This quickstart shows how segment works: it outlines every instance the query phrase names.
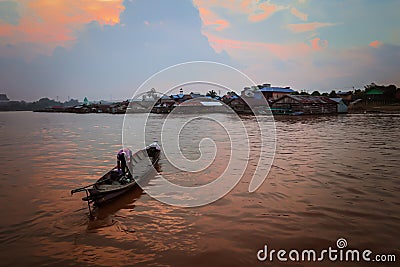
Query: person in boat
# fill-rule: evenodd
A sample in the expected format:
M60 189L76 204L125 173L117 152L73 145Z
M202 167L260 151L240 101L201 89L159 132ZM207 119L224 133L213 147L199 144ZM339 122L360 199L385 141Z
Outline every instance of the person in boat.
M154 156L157 152L161 150L161 147L159 145L157 140L154 140L154 142L152 144L148 145L146 149L147 149L147 152L150 157L154 157Z
M130 175L130 172L127 164L131 164L132 152L131 150L127 148L124 148L120 150L119 151L117 155L117 164L118 172L123 175L127 175L126 174Z

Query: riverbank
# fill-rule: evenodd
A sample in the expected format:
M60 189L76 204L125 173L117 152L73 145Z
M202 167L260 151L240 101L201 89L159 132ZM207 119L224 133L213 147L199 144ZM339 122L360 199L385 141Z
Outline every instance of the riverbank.
M351 108L349 109L349 113L390 113L388 114L395 113L400 113L400 103L392 103L394 104L378 105L372 105L358 106L355 108Z

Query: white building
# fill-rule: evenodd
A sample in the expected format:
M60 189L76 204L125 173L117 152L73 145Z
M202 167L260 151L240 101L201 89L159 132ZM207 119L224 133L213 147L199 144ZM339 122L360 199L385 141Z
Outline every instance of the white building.
M344 100L340 97L338 98L329 98L332 100L336 102L337 102L337 112L340 113L347 113L348 111L348 107L344 102Z
M9 103L10 100L9 99L6 94L0 94L0 105L4 105L8 103Z

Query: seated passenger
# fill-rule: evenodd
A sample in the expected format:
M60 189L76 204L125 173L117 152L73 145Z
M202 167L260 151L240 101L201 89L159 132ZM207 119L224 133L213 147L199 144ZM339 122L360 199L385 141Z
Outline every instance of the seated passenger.
M161 151L161 147L159 145L157 140L154 140L154 142L148 146L146 147L147 151L149 157L154 157L158 151Z

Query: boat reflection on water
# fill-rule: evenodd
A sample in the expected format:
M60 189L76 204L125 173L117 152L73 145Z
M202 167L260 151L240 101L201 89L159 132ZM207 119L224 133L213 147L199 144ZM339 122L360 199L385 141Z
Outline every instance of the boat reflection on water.
M112 226L118 222L118 217L121 217L121 215L117 215L118 211L123 210L133 211L136 205L134 203L144 194L144 190L138 185L133 187L133 188L109 202L100 206L94 206L94 209L92 211L92 216L88 213L89 220L88 221L87 231L91 232L101 228ZM149 183L149 181L157 175L157 173L161 172L161 165L158 163L154 165L153 170L142 180L141 184L145 186Z

